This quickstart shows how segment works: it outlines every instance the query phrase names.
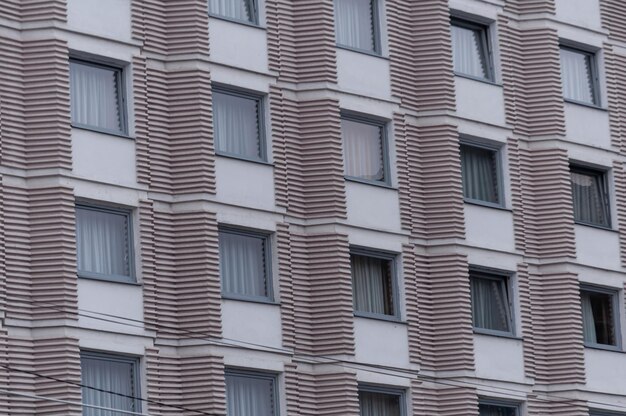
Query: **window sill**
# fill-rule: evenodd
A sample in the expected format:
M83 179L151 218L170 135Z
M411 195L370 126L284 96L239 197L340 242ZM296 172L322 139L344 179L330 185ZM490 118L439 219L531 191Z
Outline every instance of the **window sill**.
M503 84L495 82L494 80L487 79L461 73L455 72L454 71L454 75L457 77L463 78L475 81L494 86L502 88Z
M468 199L464 199L464 203L471 205L479 206L487 208L495 209L508 212L512 212L513 210L501 205L477 200Z
M254 159L241 156L238 155L219 152L216 151L216 156L225 158L238 160L246 162L254 163L267 166L274 167L274 164L270 162L258 159Z
M273 300L267 299L247 297L227 294L222 294L222 299L230 301L238 301L242 302L262 304L274 306L280 306L280 303Z
M611 227L590 223L582 222L578 221L574 221L575 225L579 225L581 226L593 228L610 232L617 233L618 233L618 230L614 229Z
M620 346L616 346L599 344L586 344L585 342L584 347L589 349L605 351L619 353L624 353L626 352L622 350Z
M223 16L209 13L210 18L224 21L237 24L246 26L258 29L265 31L267 29L266 28L257 23L252 22Z
M564 98L564 102L567 103L584 107L604 112L608 112L608 108L598 105L581 101L579 101L571 99Z
M344 45L339 44L335 44L337 48L361 54L367 55L385 60L389 60L389 58L376 51L371 51L363 49L360 49Z
M404 321L398 316L386 315L371 314L359 312L354 312L354 317L374 320L381 321L390 322L390 323L406 325L408 322Z
M346 181L358 183L368 185L375 186L383 188L397 191L397 188L393 187L389 183L378 181L363 179L355 177L345 176L344 178Z
M131 281L112 278L109 277L80 274L76 275L79 279L94 280L98 281L111 283L116 284L121 284L139 287L143 285L140 283L135 281Z
M81 130L90 131L103 134L112 136L119 137L131 140L135 140L135 138L128 135L128 134L121 132L117 132L113 131L85 125L73 123L72 122L71 127Z
M478 335L493 336L491 337L504 338L514 340L523 341L523 338L510 333L503 332L477 328L473 329L474 334Z

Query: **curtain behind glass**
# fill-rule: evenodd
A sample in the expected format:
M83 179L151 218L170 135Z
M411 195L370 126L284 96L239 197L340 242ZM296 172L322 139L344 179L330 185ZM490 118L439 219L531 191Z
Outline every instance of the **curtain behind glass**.
M241 156L254 159L261 159L259 131L259 110L258 99L244 97L213 91L213 105L214 131L216 142L217 150L222 152Z
M76 214L77 264L79 272L95 273L110 276L130 276L129 262L128 215L77 207Z
M120 115L118 87L119 70L110 69L83 64L70 60L70 85L72 122L88 126L109 130L123 131Z
M467 198L482 201L495 203L499 202L497 177L495 156L496 152L491 150L465 145L461 145L461 156L464 196Z
M592 78L590 57L586 53L561 48L560 51L563 93L565 98L588 103L594 103L593 79Z
M480 404L479 409L479 416L515 416L515 408L511 407L508 407L493 405Z
M471 290L472 308L474 327L479 328L509 332L511 331L510 322L511 322L510 315L507 288L504 280L496 279L483 278L471 276Z
M274 388L272 379L251 377L236 375L226 375L226 382L227 404L227 412L228 416L274 416Z
M389 260L357 255L351 255L351 263L353 282L354 302L356 311L377 314L390 315L394 314L393 306Z
M486 55L483 45L482 34L481 30L464 27L453 24L451 27L451 34L453 53L454 66L455 72L480 78L489 78Z
M360 413L361 416L400 416L400 396L396 395L363 391L359 391Z
M81 359L81 370L82 384L86 386L109 391L123 395L130 396L136 396L135 391L135 383L134 366L132 362L128 362L88 357L83 356ZM82 403L109 408L122 410L139 412L140 408L135 399L82 387ZM118 416L118 412L96 409L87 407L83 407L83 416Z
M209 0L208 4L209 6L209 13L216 15L250 22L254 22L254 12L251 4L253 0Z
M266 285L265 260L265 238L261 237L257 237L225 232L219 232L220 259L220 272L222 277L223 291L224 293L258 297L264 297L268 296Z
M382 145L382 129L380 126L343 119L341 119L341 125L345 159L345 175L352 177L378 181L385 181Z
M337 44L363 50L375 51L375 45L372 0L335 0L335 21Z
M595 174L593 173L588 174L583 172L571 171L571 179L573 206L575 220L583 222L605 226L609 227L610 221L609 208L605 192L604 175L600 173Z
M616 345L614 328L613 305L613 300L612 295L605 293L590 292L584 291L581 294L581 302L583 318L583 329L585 342L607 345Z

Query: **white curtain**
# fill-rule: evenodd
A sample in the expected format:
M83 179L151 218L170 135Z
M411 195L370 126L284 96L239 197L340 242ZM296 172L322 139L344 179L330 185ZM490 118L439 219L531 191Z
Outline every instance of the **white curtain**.
M371 51L375 50L372 0L335 0L335 20L337 43L341 45L364 50Z
M381 181L385 180L384 175L382 145L382 132L380 126L367 124L345 119L341 119L341 123L345 160L345 176Z
M388 264L388 260L379 259L371 257L356 255L351 255L351 261L355 310L357 311L377 314L394 315L393 306L390 273Z
M471 279L471 291L472 307L474 326L478 328L488 329L508 332L511 330L510 325L510 314L507 288L504 280L473 277Z
M400 407L399 400L400 396L396 395L362 391L359 392L360 410L360 416L400 416Z
M583 322L583 327L584 341L588 343L597 343L597 336L596 332L594 316L591 301L590 294L582 291L581 295L581 299Z
M241 375L226 375L226 381L227 403L227 414L230 416L274 416L274 389L272 380L267 378L248 377Z
M590 62L589 56L584 53L561 48L560 52L563 93L565 98L588 103L594 103L593 85Z
M105 275L130 276L129 263L128 220L127 215L85 208L76 207L76 216L77 262L79 271Z
M258 100L214 91L213 94L213 111L215 136L217 149L222 152L257 159L261 157L260 148L258 114Z
M114 409L139 412L141 410L137 400L125 396L136 397L134 366L132 362L117 361L104 358L87 357L83 356L81 362L82 385L113 392L119 394L113 394L82 387L82 403ZM116 416L122 414L112 411L83 407L83 416Z
M583 330L585 342L597 344L610 345L615 345L615 339L613 309L613 300L612 295L604 293L581 291L581 301L583 320Z
M251 3L254 0L209 0L209 12L212 14L226 17L238 20L248 21L251 22L255 20Z
M495 152L490 150L469 146L461 145L461 156L463 180L464 196L471 199L496 203L498 202L498 194L496 164L494 158Z
M606 199L604 181L604 176L601 174L587 174L575 171L571 172L572 194L574 210L574 215L576 220L599 225L609 226L609 207Z
M493 405L487 405L481 404L479 407L479 416L515 416L515 409L512 407L508 407Z
M488 78L488 74L486 58L486 51L484 51L483 44L481 37L481 31L477 29L472 29L452 24L451 27L451 33L453 53L454 68L457 73L468 75L480 78Z
M220 254L220 269L222 277L223 287L224 293L252 296L263 297L267 296L265 269L265 242L264 238L243 235L225 232L220 232L219 236Z
M70 82L72 122L102 129L118 131L122 130L120 115L118 91L118 71L111 69L82 64L71 60L70 65Z

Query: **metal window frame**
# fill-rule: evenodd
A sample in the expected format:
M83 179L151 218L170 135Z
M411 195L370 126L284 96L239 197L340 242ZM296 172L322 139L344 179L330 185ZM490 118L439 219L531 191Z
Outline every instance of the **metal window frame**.
M260 17L258 0L244 0L249 6L252 13L252 20L239 19L231 17L210 12L209 9L209 0L207 0L207 14L211 17L236 23L248 25L256 27L260 27Z
M565 41L560 41L559 50L563 49L565 50L583 55L589 64L590 70L592 93L592 102L580 101L563 96L564 101L594 107L601 107L600 86L598 64L596 56L596 52L582 48L580 48ZM563 73L561 67L561 78ZM562 62L559 58L560 66Z
M492 406L496 406L500 407L513 409L515 413L515 416L520 416L520 410L521 404L520 402L505 400L507 399L491 398L487 398L481 397L478 402L479 406L479 412L481 405Z
M340 48L366 54L380 57L382 54L381 30L380 5L378 0L370 0L370 6L372 13L371 25L373 40L373 50L360 48L339 43L336 39L336 46ZM335 18L335 39L337 36L337 29L336 31L337 22ZM335 8L335 2L341 0L334 0L333 5Z
M221 266L221 258L219 264L219 268L221 288L221 294L222 298L227 299L263 303L275 303L274 296L273 279L272 256L271 239L272 233L265 231L252 229L230 225L218 225L218 252L219 250L219 236L223 233L261 239L264 243L264 251L263 255L265 264L265 271L264 269L265 280L266 296L251 296L234 293L224 292L224 278Z
M406 400L407 394L406 389L399 387L366 383L358 383L358 391L359 409L359 413L362 414L361 403L361 392L370 393L375 393L398 397L400 413L400 416L407 416L407 405Z
M79 270L77 264L77 277L122 283L137 283L135 265L134 240L132 210L85 203L78 201L75 205L75 211L79 209L95 211L101 212L114 215L121 215L125 217L127 222L128 265L129 276L117 275L109 275L101 273Z
M485 81L495 83L495 71L493 55L493 49L491 45L491 37L489 33L489 25L488 25L452 15L450 19L451 26L455 26L479 32L481 47L481 52L485 61L487 73L487 77L477 77L470 74L455 71L455 75L457 75L481 81ZM454 55L454 49L453 52L453 57Z
M473 307L472 310L472 323L473 331L480 334L510 337L516 337L516 327L515 323L516 319L514 299L515 292L513 291L512 278L514 274L513 272L472 265L469 268L470 291L471 293L471 280L474 278L479 278L500 281L504 281L507 298L507 303L509 310L509 331L503 331L485 328L476 327L473 321ZM470 293L470 299L472 303L474 302Z
M613 311L613 322L612 322L616 344L614 345L584 342L585 347L589 347L594 348L615 351L622 351L622 338L620 322L620 310L619 299L620 289L592 284L584 282L581 282L580 287L580 293L582 296L582 292L595 293L603 294L611 296L611 300ZM583 312L581 307L581 318Z
M119 135L127 137L129 129L128 122L126 90L124 83L125 77L123 67L104 63L97 60L89 60L77 57L70 57L69 62L81 65L110 70L114 71L116 79L116 95L119 112L121 130L117 130L102 128L86 124L78 123L71 119L71 125L80 128L108 134Z
M459 141L459 153L461 154L464 146L477 148L493 152L493 157L495 164L495 171L496 189L498 193L498 201L495 203L466 197L464 193L463 197L465 202L495 208L504 208L505 206L504 183L502 161L502 149L504 145L489 144L463 136ZM465 175L462 175L462 181L465 181Z
M243 377L260 380L271 381L273 397L274 411L272 416L280 416L280 397L278 389L279 386L278 379L279 374L274 372L253 369L233 367L227 367L224 372L225 374L225 381L228 376ZM226 404L228 401L228 390L226 387Z
M603 192L602 198L601 198L607 213L607 224L602 224L594 222L583 221L576 218L576 213L574 209L574 204L572 204L572 210L574 218L574 223L604 229L612 230L613 225L613 216L611 204L611 196L609 186L608 169L595 169L595 168L574 163L570 163L569 167L570 169L570 183L571 181L571 174L576 173L601 178L601 192Z

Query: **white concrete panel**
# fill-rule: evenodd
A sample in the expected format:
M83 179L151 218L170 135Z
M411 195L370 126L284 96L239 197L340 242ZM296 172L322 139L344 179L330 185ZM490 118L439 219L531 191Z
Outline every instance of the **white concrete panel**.
M137 186L136 177L135 140L81 129L72 129L72 143L73 171L75 175L102 182L119 185Z
M477 377L497 380L518 381L523 381L525 377L524 374L523 345L521 340L494 336L474 334L474 342L476 373Z
M267 39L265 30L257 27L231 22L215 18L210 18L209 27L209 34L211 41L210 54L213 61L224 64L259 72L268 72Z
M389 61L383 58L340 48L337 48L337 60L338 82L339 88L344 91L348 91L362 95L386 98L390 98L391 93L390 86L390 72Z
M461 117L498 125L505 125L505 120L503 88L501 86L479 81L458 76L455 77L457 105L457 114Z
M356 361L384 365L404 367L409 366L408 336L406 324L373 319L360 318L355 317L354 323L355 335L355 355Z
M131 27L131 0L67 0L68 20L68 28L81 32L99 35L108 38L130 41L132 36Z
M356 182L346 181L346 192L348 221L350 224L378 229L395 230L400 229L400 218L398 194L396 190L373 185L364 184Z
M465 203L465 210L466 238L469 244L477 246L505 251L514 251L515 247L513 221L513 216L511 211Z
M608 111L565 102L565 111L567 139L574 142L590 145L595 147L610 148L611 144L609 117Z
M585 369L588 389L598 391L609 394L618 394L622 395L626 394L626 384L623 377L626 373L626 355L610 351L605 351L597 349L585 348Z
M276 305L223 299L222 307L223 337L234 340L281 348L282 343L280 306Z
M273 166L230 158L222 157L216 157L216 177L217 199L221 202L226 202L259 209L273 209L275 205L274 198Z
M556 0L556 18L558 20L587 28L601 29L600 7L598 0Z
M614 231L601 229L589 226L580 225L576 225L575 228L577 258L579 263L605 268L616 269L620 269L620 254L619 237L618 233Z

